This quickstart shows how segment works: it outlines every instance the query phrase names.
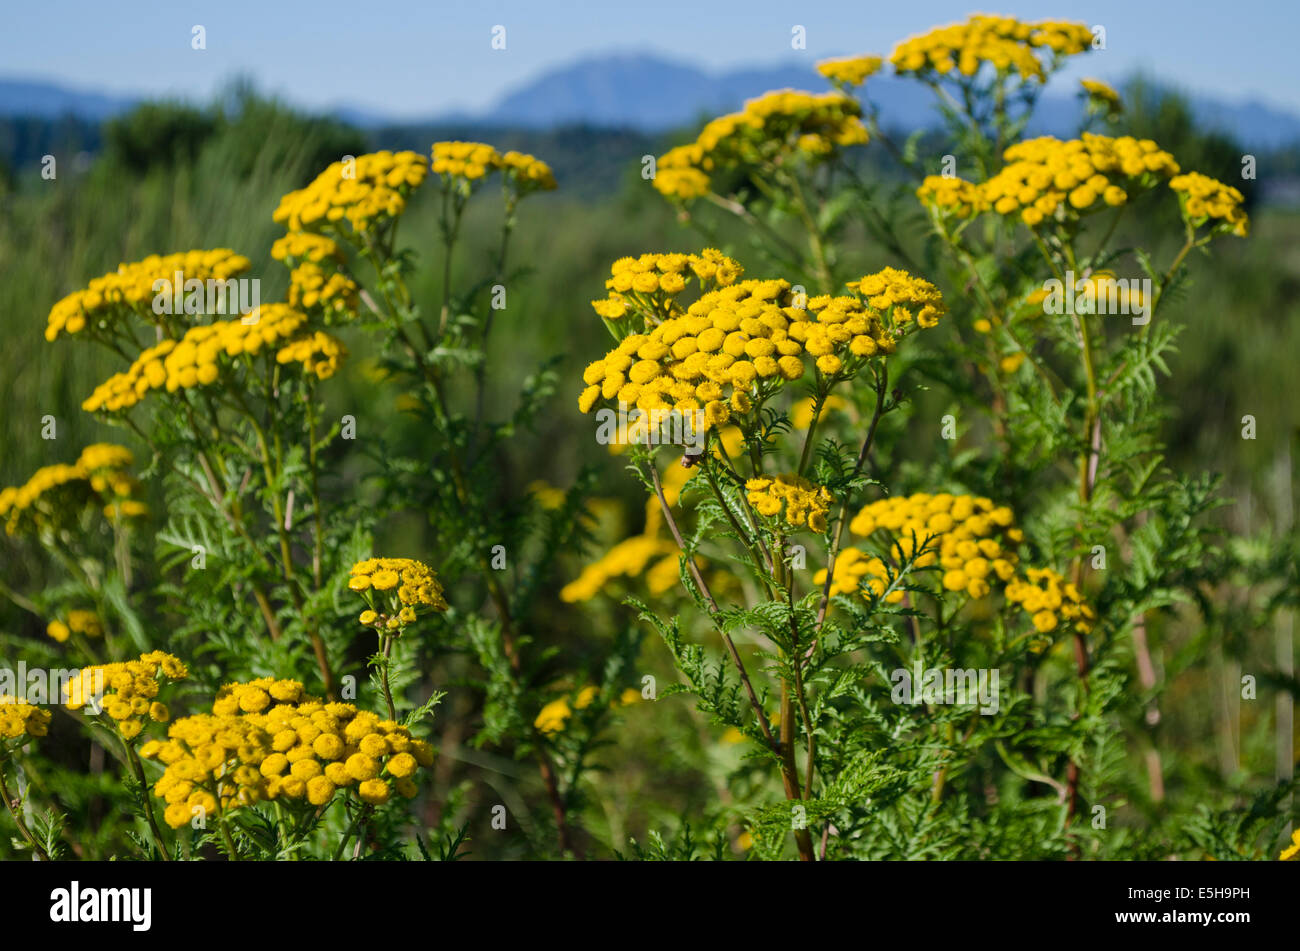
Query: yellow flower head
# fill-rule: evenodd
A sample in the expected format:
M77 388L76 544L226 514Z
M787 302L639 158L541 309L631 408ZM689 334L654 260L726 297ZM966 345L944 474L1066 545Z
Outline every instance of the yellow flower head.
M593 308L619 338L632 331L653 327L671 315L683 311L677 299L693 280L701 292L735 284L743 273L743 266L715 249L707 248L699 254L671 253L647 253L635 258L626 256L615 261L605 285L610 294L606 299L592 302Z
M46 736L51 716L49 710L6 694L0 694L0 740L19 740L28 737L37 738Z
M351 570L348 587L365 598L369 607L361 616L361 623L382 630L400 630L421 614L446 611L448 607L441 584L430 567L418 561L402 558L370 558L355 564Z
M168 297L179 272L182 288L187 281L226 281L248 270L252 264L248 259L228 249L190 251L166 255L152 255L138 262L120 264L117 270L92 280L87 287L62 298L50 311L44 336L51 342L64 333L72 335L85 334L97 339L112 340L122 323L134 315L156 326L162 317L152 307L160 291L154 286L157 281L168 281Z
M746 103L743 110L714 119L706 125L693 143L672 149L656 162L654 187L667 197L686 201L709 192L711 178L717 171L743 169L754 171L780 161L820 161L841 148L867 143L868 132L861 120L861 108L856 101L840 92L817 94L787 89L769 92Z
M428 172L427 160L413 151L393 152L385 150L333 163L305 188L285 194L273 215L273 220L284 225L291 231L330 232L345 237L365 232L387 220L402 215L410 193L422 184ZM344 221L351 231L344 231Z
M211 712L173 722L165 742L154 741L141 747L140 756L163 763L165 772L154 788L155 795L170 804L163 816L173 828L189 823L197 806L209 813L215 809L232 810L269 800L313 810L327 804L338 791L354 790L367 804L380 805L387 801L391 776L412 796L416 793L411 777L434 764L433 748L426 742L415 739L405 727L347 703L326 703L305 693L301 682L263 678L249 682L229 684L219 691Z
M111 444L95 444L87 447L73 465L60 464L42 467L23 485L0 490L0 521L4 522L7 535L31 534L76 523L87 509L100 511L111 520L142 515L147 511L145 505L131 497L139 492L139 484L127 471L133 460L131 452L124 447Z
M1117 138L1085 133L1078 139L1063 141L1047 136L1017 143L1003 152L1007 163L1001 171L979 186L982 205L1001 215L1018 215L1030 228L1059 217L1074 218L1123 204L1160 181L1174 177L1180 169L1171 154L1160 149L1155 142L1126 136Z
M1109 85L1099 80L1090 78L1082 78L1080 84L1083 92L1089 102L1089 106L1108 115L1113 115L1122 111L1122 101L1117 91Z
M862 55L860 56L825 60L816 64L817 71L836 85L854 87L861 85L865 80L879 71L883 64L882 56Z
M347 357L347 348L339 339L325 332L318 331L310 335L297 338L278 350L276 356L277 364L299 363L305 372L313 374L320 379L327 379L334 375L343 359Z
M136 660L84 668L64 686L66 705L74 711L90 705L107 714L123 737L129 740L138 735L146 721L166 722L171 718L168 708L157 699L164 684L189 678L188 667L175 656L159 651L145 653Z
M916 192L917 196L922 203L942 215L953 215L960 219L966 219L987 209L981 189L976 185L955 176L932 176L926 176Z
M1028 569L1023 579L1018 577L1006 586L1005 595L1008 601L1018 604L1030 617L1037 632L1045 634L1057 629L1060 622L1065 622L1066 628L1082 634L1090 633L1097 615L1074 584L1066 582L1063 576L1049 568L1045 569Z
M1184 216L1196 227L1208 225L1212 233L1229 233L1243 238L1249 234L1249 218L1242 209L1244 197L1238 189L1196 172L1190 172L1173 177L1168 184L1177 193Z
M884 559L856 556L850 564L861 576L869 576L867 584L878 597L887 587L890 571L896 572L909 561L917 568L939 567L942 589L980 599L989 594L992 583L1006 583L1014 574L1018 556L1013 549L1025 536L1015 525L1012 510L983 497L923 492L904 497L888 497L865 505L849 524L850 531L864 538L879 537L884 543ZM903 592L894 590L886 599L901 600ZM841 585L838 563L833 585Z
M237 372L244 366L243 355L255 356L265 348L277 352L287 343L301 339L300 331L305 333L306 315L281 302L262 305L246 317L193 327L178 341L167 339L141 353L127 370L116 374L98 386L82 405L85 411L112 414L133 408L151 391L164 390L168 393L213 385L226 374ZM331 374L344 353L342 345L322 333L305 337L319 358L307 360L286 356L280 363L300 362L310 371L322 377ZM327 373L318 373L318 367L323 364L329 368ZM331 341L328 352L322 340Z
M1008 17L975 14L964 22L935 28L924 34L912 37L899 43L889 57L898 75L913 75L923 78L972 78L986 65L1001 76L1017 76L1021 81L1044 81L1049 71L1062 58L1084 52L1091 48L1093 36L1086 24L1053 21L1027 22Z

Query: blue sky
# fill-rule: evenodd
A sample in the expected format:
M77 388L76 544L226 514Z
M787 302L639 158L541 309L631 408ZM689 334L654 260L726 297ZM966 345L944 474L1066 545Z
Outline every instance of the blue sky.
M587 55L615 52L651 52L716 71L858 52L887 53L899 39L979 10L1034 18L1062 18L1106 26L1108 49L1088 56L1066 76L1092 75L1118 81L1140 70L1193 91L1232 101L1253 97L1300 113L1299 4L1294 0L1117 0L980 3L928 0L922 3L778 0L476 0L415 2L362 0L167 2L132 0L6 0L0 13L0 78L35 77L110 93L174 95L202 101L236 73L252 76L261 88L307 108L349 104L404 118L485 108L503 93L545 71ZM797 23L807 30L807 50L791 50L791 27ZM491 29L498 24L506 26L506 50L491 50ZM207 50L190 49L193 25L205 26Z

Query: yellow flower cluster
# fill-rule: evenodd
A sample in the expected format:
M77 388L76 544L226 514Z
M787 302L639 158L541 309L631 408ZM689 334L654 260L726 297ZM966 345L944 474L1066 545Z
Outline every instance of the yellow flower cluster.
M1237 189L1194 171L1173 177L1168 184L1178 194L1181 206L1195 227L1214 219L1214 227L1222 229L1240 237L1245 237L1249 231L1249 219L1242 209L1243 194Z
M914 321L920 328L934 327L946 312L941 293L932 283L896 268L888 267L846 285L857 294L874 310L882 314L888 314L892 329L904 329Z
M354 160L334 162L304 188L285 194L273 215L273 221L284 224L291 231L317 231L330 228L339 229L345 219L354 233L361 233L384 221L402 215L410 192L422 184L428 172L427 161L414 151L393 152L385 150L358 156Z
M865 538L882 529L890 537L889 556L901 564L915 557L915 567L924 568L937 562L943 571L942 586L947 591L963 591L973 598L983 598L990 590L989 577L1005 582L1013 577L1018 557L1009 547L1023 540L1023 532L1015 526L1011 508L995 506L990 499L965 495L915 493L911 496L880 499L865 506L850 523L850 531ZM869 565L866 571L883 582L885 574L882 566Z
M337 242L328 237L310 232L291 231L274 242L271 253L273 259L291 264L295 262L306 262L319 263L331 260L338 263L343 263L343 257Z
M96 638L102 636L102 629L98 615L93 611L78 609L73 609L68 612L66 620L55 619L47 625L47 634L58 643L65 643L74 632L89 638Z
M360 801L377 806L389 801L394 791L407 799L416 796L415 773L434 764L432 745L413 738L407 728L346 703L326 703L305 694L299 682L264 678L246 684L230 684L220 689L211 713L184 718L170 727L167 741L144 744L139 755L165 764L164 774L154 786L154 794L168 803L163 819L174 829L185 825L196 815L250 806L262 801L300 801L315 807L325 806L339 790L354 789Z
M682 311L675 298L686 289L694 275L701 290L729 286L740 279L744 269L739 263L713 248L707 248L698 255L679 253L647 253L635 258L625 257L616 260L611 267L611 277L605 281L609 297L591 303L598 316L609 322L621 321L631 313L641 317L648 328Z
M502 154L490 145L476 142L444 141L432 145L432 171L449 179L461 179L473 184L499 169L520 194L536 190L551 190L557 187L552 171L547 164L531 155L515 151Z
M666 198L687 201L709 194L711 187L711 177L698 167L703 164L703 151L696 143L672 148L657 160L653 186Z
M902 601L906 592L902 590L887 591L890 574L881 558L869 556L858 548L847 547L836 556L835 573L829 591L830 596L858 593L865 586L877 598L883 597L887 603L896 604ZM820 586L826 582L827 569L821 569L814 575L814 584Z
M924 178L916 193L922 203L943 213L953 214L963 219L987 210L988 205L979 186L955 176L937 176L931 175Z
M561 732L572 715L574 709L580 710L588 708L599 693L595 686L588 686L581 689L574 698L571 705L568 697L561 697L546 704L535 719L534 725L541 733L552 734Z
M644 334L632 333L602 359L591 363L584 372L585 389L579 399L580 412L590 412L599 399L614 400L650 412L675 409L694 421L694 411L702 409L708 426L722 426L735 413L748 414L787 382L799 379L805 372L803 353L813 358L819 373L843 379L852 376L872 355L893 353L898 339L915 327L932 327L945 310L935 286L898 269L888 268L849 284L855 295L796 297L785 280L747 280L705 293L682 313L676 311Z
M815 94L787 89L769 92L746 103L743 110L709 121L693 143L674 148L657 160L654 187L666 196L687 200L709 192L711 173L728 168L756 167L783 158L821 158L839 148L867 143L868 132L861 120L861 108L855 100L839 92Z
M977 14L971 16L966 22L939 27L898 43L889 59L899 74L911 73L922 77L975 76L983 65L988 64L1001 74L1017 73L1022 80L1045 81L1047 74L1041 52L1055 58L1081 53L1089 49L1094 38L1085 24L1058 21L1024 22L1014 18Z
M339 339L325 332L317 331L313 334L292 340L277 352L276 359L279 364L286 364L292 362L300 363L306 373L313 374L319 379L328 379L334 375L343 359L347 357L347 349Z
M598 689L594 686L589 685L578 691L571 704L568 697L561 697L546 704L535 719L534 726L541 733L552 735L562 732L574 711L588 708L598 695ZM630 705L641 699L640 693L632 688L626 688L610 708Z
M1173 177L1180 169L1171 154L1160 149L1155 142L1126 136L1117 138L1084 133L1080 139L1064 141L1048 136L1017 143L1003 153L1008 163L1000 172L980 186L984 203L1000 215L1018 214L1030 228L1059 213L1079 215L1121 205L1160 179Z
M326 319L354 314L357 310L359 295L358 286L350 277L337 271L331 272L308 260L291 270L288 300L290 307L305 311L320 310Z
M90 412L102 411L111 413L134 407L149 391L165 388L168 393L214 383L220 376L224 358L236 358L242 354L256 354L266 347L288 342L307 320L306 316L284 304L265 304L247 317L190 328L179 342L169 338L142 352L127 371L116 374L100 385L82 404L82 408Z
M64 524L80 515L86 505L93 504L110 518L141 516L148 510L143 503L130 498L138 489L138 482L125 471L134 461L129 449L112 444L94 444L85 448L74 465L58 464L39 468L24 485L0 490L0 519L4 519L7 534L12 535Z
M825 60L817 63L816 68L820 74L835 83L853 87L861 85L865 80L879 71L883 64L882 57L870 55Z
M1090 78L1084 78L1080 80L1080 84L1089 101L1099 107L1108 114L1118 113L1122 107L1122 101L1117 91L1109 85L1099 80Z
M1020 576L1014 547L1025 539L1009 507L995 505L990 499L966 495L916 493L908 497L881 499L862 508L849 525L851 531L864 538L882 530L889 540L888 557L893 565L852 547L838 555L831 595L853 593L865 588L877 597L885 594L891 578L909 559L919 568L939 565L942 589L979 599L989 595L992 583L1000 582L1005 599L1027 611L1037 632L1046 633L1057 628L1059 621L1073 622L1075 631L1088 633L1096 616L1077 588L1052 569L1029 569ZM902 602L905 592L896 589L884 597L888 603ZM814 581L823 585L827 571L819 571Z
M808 527L815 532L825 532L827 525L827 513L832 497L827 489L795 475L787 474L772 478L762 477L749 479L746 483L747 499L759 514L768 517L777 518L783 515L786 522L796 528Z
M531 155L511 150L502 156L500 166L505 176L515 183L515 187L521 194L532 190L553 190L558 187L552 171L547 164Z
M807 311L791 306L790 284L782 280L746 281L705 293L683 315L668 317L645 334L634 333L624 338L613 351L586 367L583 377L587 387L579 398L579 410L588 413L600 398L615 399L647 411L675 408L694 420L694 412L702 407L711 426L726 423L732 409L743 414L752 410L751 392L757 387L765 396L786 380L799 379L805 367L797 355L804 349L788 330L795 321L808 322Z
M1028 569L1025 580L1017 579L1006 585L1005 594L1007 600L1017 604L1031 617L1034 627L1042 634L1056 629L1060 621L1073 622L1074 630L1083 634L1090 632L1096 615L1073 583L1067 583L1061 575L1050 569Z
M369 607L360 616L360 623L382 630L397 631L416 620L420 613L447 611L448 607L442 587L431 568L418 561L404 558L371 558L357 563L352 567L348 587L365 598Z
M472 182L483 178L499 166L501 158L495 147L483 143L455 141L434 142L432 149L432 171L437 174L452 178L462 178Z
M126 310L153 319L152 303L159 292L153 288L157 280L174 281L178 270L185 280L225 280L247 271L252 266L248 259L227 249L191 251L167 255L152 255L138 262L120 264L118 270L93 279L85 289L74 292L58 301L49 313L45 337L52 342L62 333L78 334L88 327L110 329L110 324Z
M0 739L19 739L25 736L37 738L46 736L51 718L50 712L41 707L6 694L0 694Z
M65 685L67 706L74 711L94 702L114 721L123 738L129 740L140 734L146 718L154 722L166 722L171 718L167 707L157 699L161 684L188 678L188 668L177 658L160 650L142 655L138 660L89 667L81 670L76 677ZM104 692L102 698L96 695L102 688Z
M647 586L651 593L660 594L668 590L678 581L678 568L677 549L672 540L649 534L641 534L626 539L616 544L597 561L585 567L578 578L563 587L560 592L560 598L567 603L586 601L601 593L612 580L619 577L638 577L645 574ZM646 566L654 559L659 559L648 571Z

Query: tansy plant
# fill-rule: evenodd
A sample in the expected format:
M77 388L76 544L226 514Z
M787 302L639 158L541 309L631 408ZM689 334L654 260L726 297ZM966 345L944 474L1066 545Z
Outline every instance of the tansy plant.
M1294 548L1220 535L1218 483L1165 462L1163 378L1175 371L1176 304L1210 257L1250 234L1249 187L1164 135L1144 135L1119 90L1091 78L1071 88L1082 117L1076 135L1026 137L1040 97L1062 67L1095 61L1104 38L1083 23L978 15L904 39L893 49L821 61L806 90L775 89L677 139L633 184L692 230L673 242L611 205L631 234L582 250L545 217L557 179L542 159L475 141L337 157L270 206L269 260L206 245L121 263L109 258L24 319L52 360L90 344L109 370L78 385L81 409L122 437L71 450L53 438L43 466L0 489L5 595L29 617L29 637L0 634L30 665L71 675L44 695L0 681L0 782L13 850L40 858L248 859L583 858L1295 858L1293 785L1257 770L1264 734L1285 722L1255 713L1225 779L1168 738L1167 698L1199 698L1227 676L1224 651L1298 601ZM539 361L522 345L540 318L525 276L575 260L596 261L586 281L553 282L547 305L573 314L561 335L569 352ZM883 74L930 91L944 125L898 142L872 97ZM579 432L634 477L621 484L556 452L556 438ZM1257 671L1261 691L1294 690L1282 661Z
M682 682L725 745L746 738L751 753L727 774L728 803L702 820L718 838L761 857L839 858L1000 857L1276 856L1289 784L1259 788L1254 820L1238 824L1217 808L1168 803L1154 710L1165 688L1159 636L1191 605L1211 637L1224 629L1205 587L1265 569L1221 548L1209 513L1221 503L1212 480L1178 474L1162 464L1159 387L1179 329L1167 307L1188 276L1191 253L1250 230L1240 189L1184 165L1154 140L1123 134L1120 94L1095 79L1082 83L1089 106L1078 138L1022 137L1043 87L1067 59L1089 55L1098 40L1085 24L979 15L902 41L887 57L867 54L818 64L833 92L768 92L659 158L653 185L711 243L728 217L743 228L746 250L643 255L614 262L608 297L593 304L615 343L584 371L578 410L633 413L625 456L658 510L644 532L590 567L569 593L577 601L617 592L665 641ZM871 101L872 77L885 70L930 87L946 124L945 136L894 143ZM1132 245L1124 225L1135 218L1181 221L1181 246L1159 251ZM862 156L875 148L914 182L903 187L866 180ZM887 258L863 262L850 238L868 234ZM694 855L689 828L678 846L659 841L653 855ZM678 595L666 586L669 543L678 549ZM664 426L675 416L688 420L674 448ZM1294 591L1294 579L1273 573L1270 590ZM727 268L700 273L700 262L727 260ZM620 579L641 572L641 589Z
M534 761L536 793L510 822L524 833L511 847L517 856L582 855L585 842L570 825L599 735L621 707L636 638L625 632L580 676L604 701L560 731L549 714L560 690L549 654L533 643L539 593L561 549L583 539L582 485L543 506L532 494L504 502L499 484L509 440L532 427L557 379L547 364L525 379L505 420L489 397L487 351L495 323L515 317L504 302L521 282L508 254L525 200L558 186L547 164L532 156L475 142L437 142L426 152L379 152L341 159L283 198L271 217L285 228L270 253L289 273L284 301L239 292L257 270L252 259L225 248L153 256L118 266L53 304L44 329L50 348L92 344L107 352L118 368L85 388L83 410L135 437L135 448L103 443L39 470L25 483L0 490L0 521L14 541L50 557L65 579L35 596L0 586L48 632L43 661L82 667L56 709L85 713L60 720L121 762L119 788L94 787L141 821L108 825L97 839L63 826L59 807L74 808L93 790L75 771L49 764L32 744L51 720L43 706L0 707L0 774L21 775L27 798L13 815L25 845L38 855L106 856L269 858L458 857L475 823L486 829L492 817L471 807L467 782L442 769L440 796L418 781L435 764L428 723L445 693L426 670L457 684L458 723L449 735L490 749L489 762ZM417 457L393 452L371 405L348 406L330 389L354 349L365 354L369 393L395 403L424 431ZM433 233L408 236L410 245L436 248L435 291L412 289L416 253L398 237L403 217L415 202L437 210ZM488 260L461 253L463 223L476 207L496 218L498 235ZM413 557L373 550L379 532L401 538Z

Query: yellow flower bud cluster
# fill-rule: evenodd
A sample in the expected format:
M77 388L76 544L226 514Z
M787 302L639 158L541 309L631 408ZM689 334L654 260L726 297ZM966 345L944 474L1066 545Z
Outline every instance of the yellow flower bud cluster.
M743 274L743 266L715 249L707 248L698 255L679 253L648 253L635 257L619 258L611 267L611 277L605 281L609 295L607 299L591 302L598 316L613 324L633 316L641 317L647 329L683 311L674 298L686 289L694 276L701 291L733 285Z
M410 193L422 184L428 173L428 162L418 153L411 151L393 152L384 150L333 163L304 188L286 194L273 214L273 220L291 231L316 231L342 228L341 222L347 221L353 233L362 233L402 214Z
M293 341L307 320L307 316L283 303L264 304L247 317L190 328L179 341L168 339L142 352L127 371L116 374L98 386L82 405L86 411L112 413L132 408L152 390L165 389L170 394L177 390L210 385L243 354L255 355L263 349Z
M817 63L816 68L819 73L837 85L856 87L862 84L865 80L879 71L883 64L882 56L862 55L851 57L825 60Z
M444 141L432 145L432 171L450 180L459 179L473 184L499 169L520 195L537 190L551 190L557 187L552 171L547 164L531 155L514 151L501 154L491 145L476 142Z
M25 736L37 738L46 736L51 716L49 711L39 706L6 694L0 694L0 740L9 739L17 740Z
M1236 236L1245 237L1249 232L1249 219L1242 209L1243 194L1237 189L1195 171L1173 177L1170 181L1170 186L1178 195L1182 209L1193 225L1198 227L1211 221L1213 229L1227 231Z
M1074 631L1084 634L1091 632L1096 615L1073 583L1066 582L1062 576L1051 569L1028 569L1025 580L1017 579L1006 585L1005 594L1007 600L1017 604L1030 616L1037 631L1047 633L1056 629L1061 621L1072 622Z
M96 700L101 710L116 722L117 729L124 739L130 740L139 735L146 719L155 722L166 722L171 718L168 708L157 699L163 682L188 679L188 668L177 658L160 650L142 655L138 660L89 667L79 671L77 677L65 685L67 707L76 711ZM105 691L102 697L95 696L101 688Z
M263 678L247 683L226 685L219 691L211 712L181 719L170 727L167 741L146 743L139 752L142 757L156 760L166 767L153 792L168 803L163 819L174 829L187 824L196 815L251 806L262 801L302 802L314 808L326 805L338 791L355 789L358 799L370 805L383 805L395 792L408 799L416 796L415 773L434 764L433 748L395 722L344 703L327 703L306 695L300 682Z
M749 479L746 483L747 499L760 515L771 518L784 517L785 522L796 528L806 527L817 533L825 532L827 525L827 512L833 497L826 488L792 474L784 474L773 478L763 477Z
M130 497L138 491L138 482L125 471L134 462L131 452L124 447L111 444L94 444L85 448L74 465L58 464L39 468L23 486L0 489L0 516L9 535L26 534L75 522L88 505L93 505L111 519L140 516L148 512L145 504Z
M1005 582L1013 577L1018 557L1010 547L1024 540L1023 532L1014 525L1014 514L1009 507L997 506L988 498L943 493L933 494L921 492L910 496L881 499L867 505L851 520L849 528L855 534L865 538L882 529L890 539L888 556L900 565L914 558L916 567L924 568L937 563L942 570L942 588L952 592L964 592L973 598L982 598L990 592L990 578ZM883 570L869 572L882 580L884 574Z
M1003 75L1015 73L1023 80L1045 81L1047 73L1042 53L1054 59L1084 52L1092 46L1092 33L1085 24L1055 21L1025 22L1014 18L976 14L964 22L940 27L902 41L891 54L890 60L899 74L914 74L922 78L943 77L974 77L986 63Z
M98 615L93 611L81 609L73 609L68 612L66 620L55 619L47 625L47 633L55 642L63 643L67 641L74 632L89 638L97 638L102 636L102 629Z
M653 187L669 198L688 199L708 193L713 172L720 170L755 167L793 158L819 159L843 147L867 143L868 133L861 120L861 108L855 100L839 92L815 94L787 89L772 91L746 102L743 110L713 119L703 128L694 143L672 149L657 161Z
M402 558L371 558L357 563L352 567L348 587L366 599L369 608L360 615L360 623L384 631L399 632L403 627L415 621L421 613L446 611L448 607L442 587L431 568L417 560Z
M1015 144L1003 152L1008 164L1001 171L980 186L984 203L999 215L1019 214L1030 228L1058 214L1081 215L1123 204L1161 179L1169 179L1180 170L1174 158L1149 139L1140 140L1127 136L1116 138L1085 133L1078 139L1063 141L1047 136Z
M153 287L157 280L174 281L178 271L185 280L226 280L246 271L252 266L248 259L228 249L192 251L166 255L152 255L138 262L120 264L118 270L93 279L85 289L74 292L58 301L49 314L45 336L48 341L54 341L60 333L77 334L90 327L92 331L102 329L111 331L113 322L128 313L134 313L156 322L151 305L159 292Z

